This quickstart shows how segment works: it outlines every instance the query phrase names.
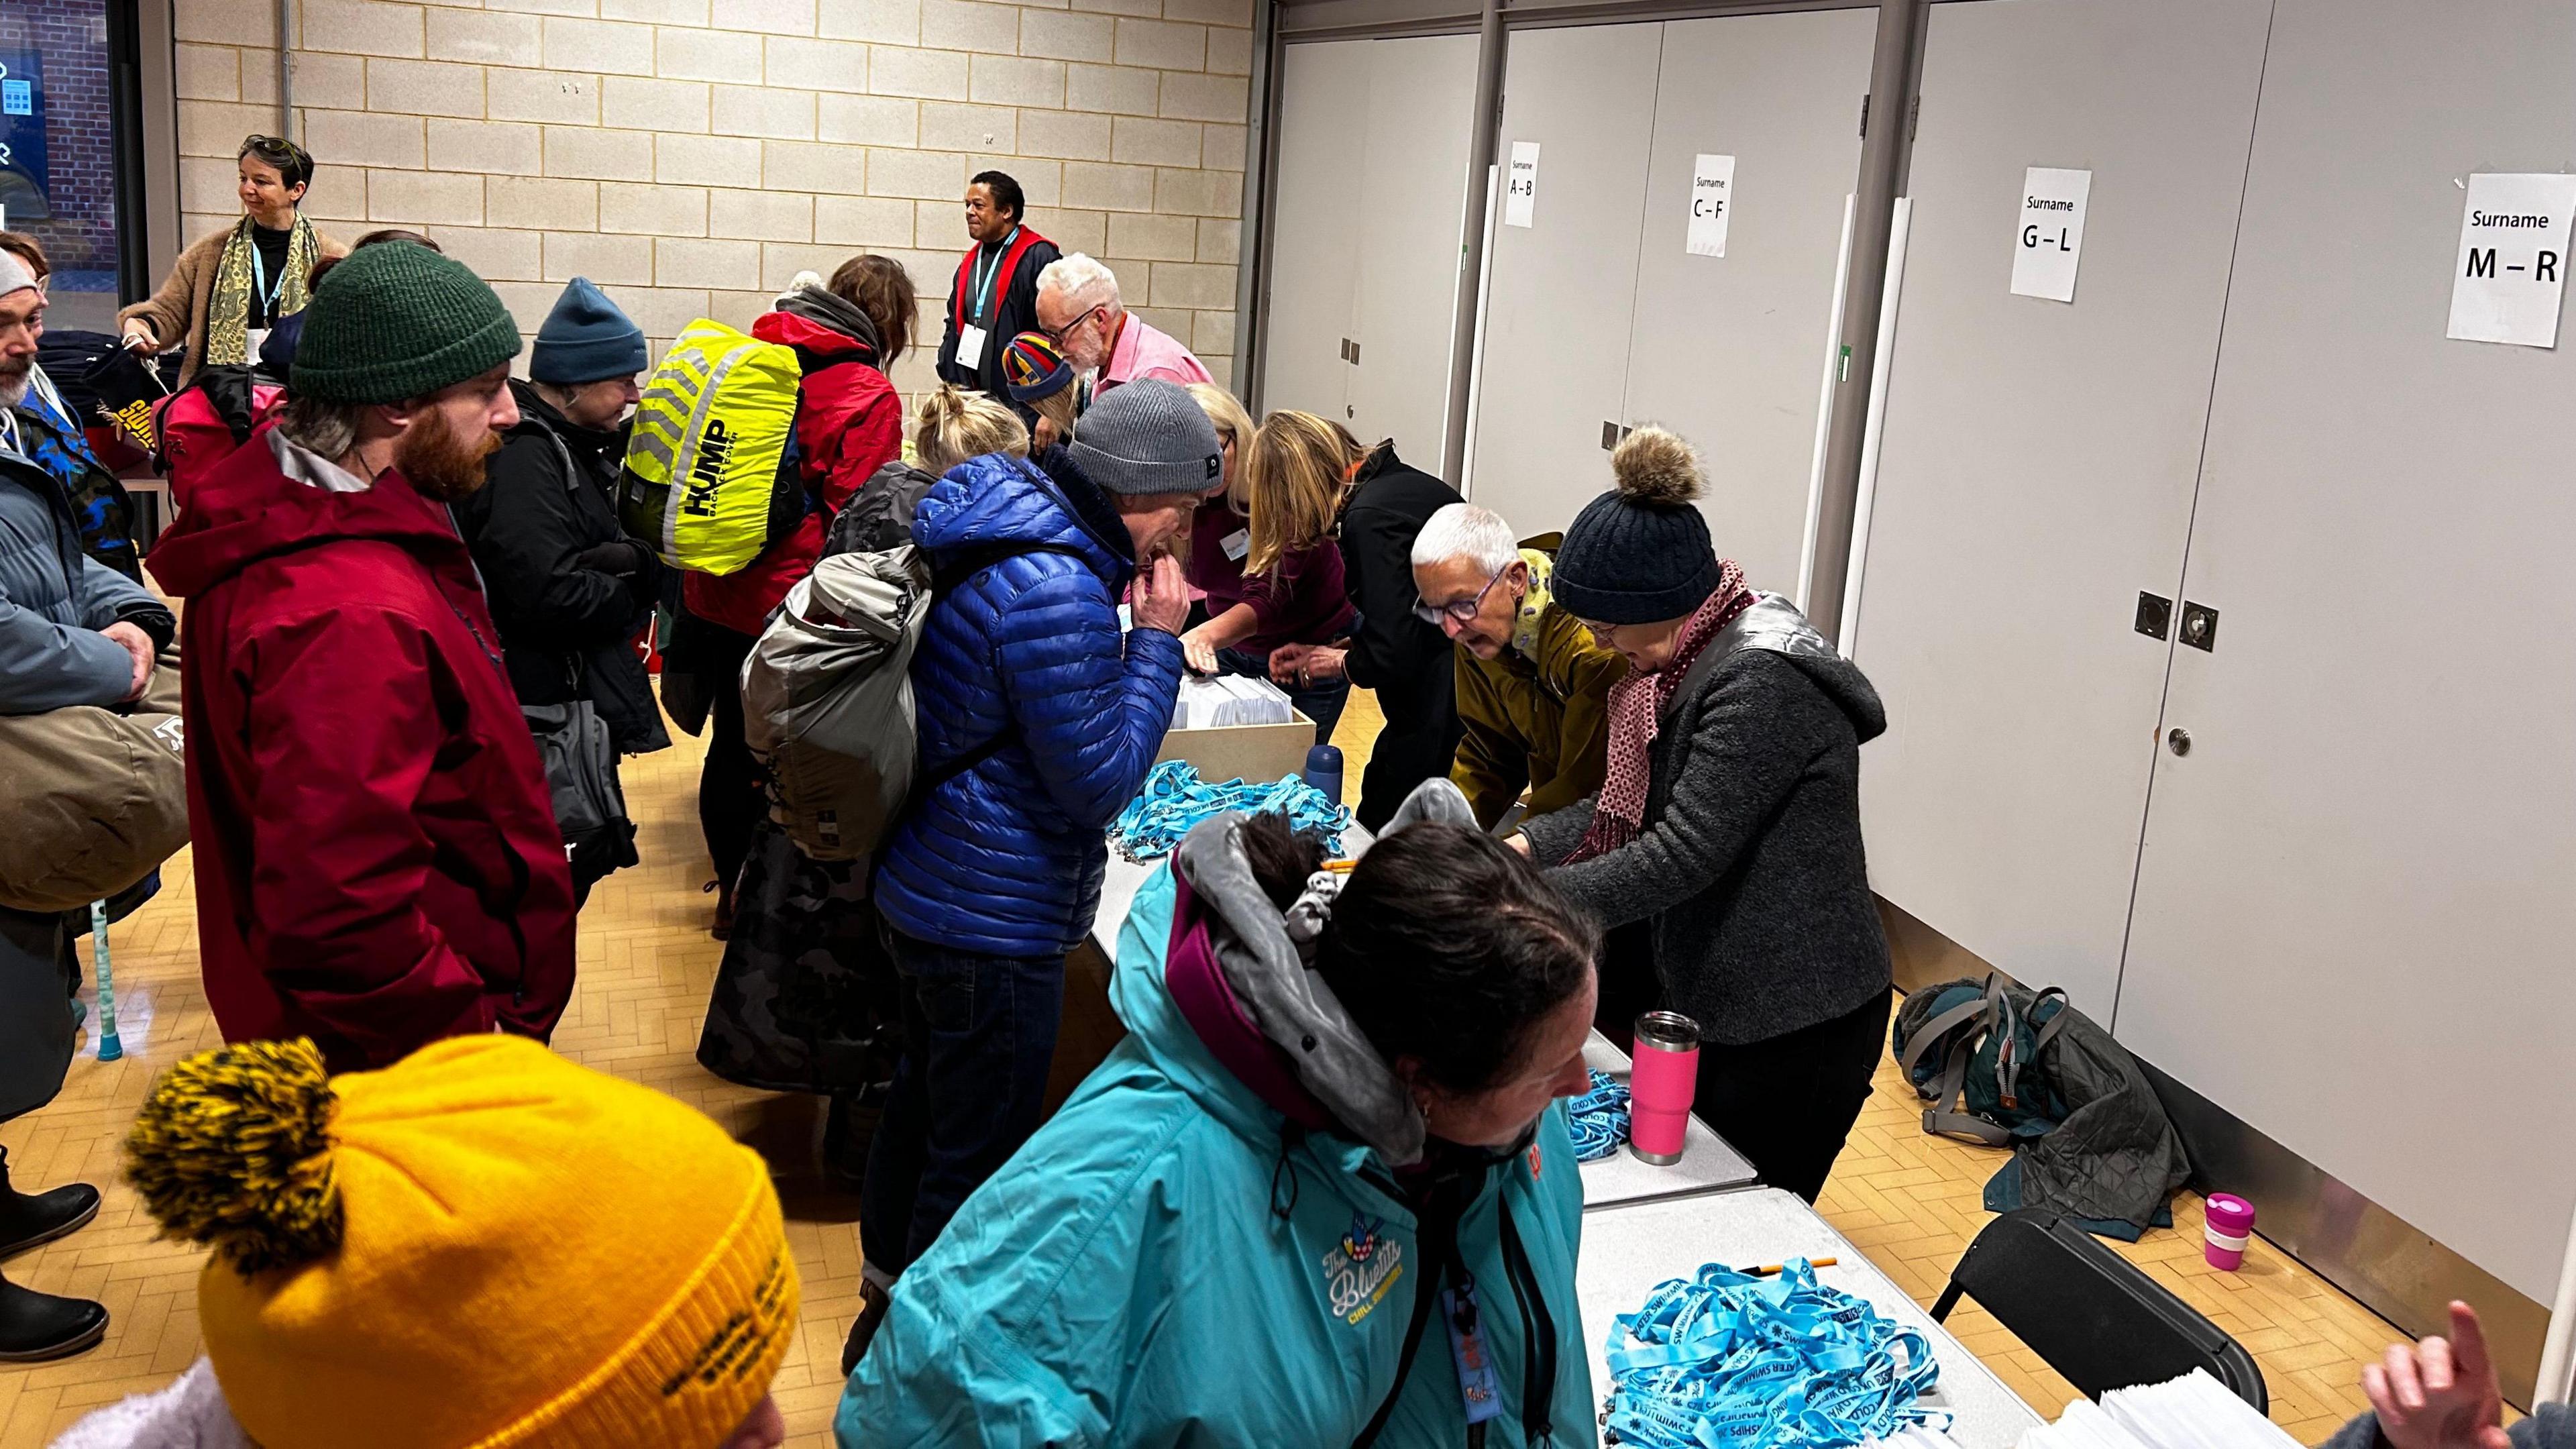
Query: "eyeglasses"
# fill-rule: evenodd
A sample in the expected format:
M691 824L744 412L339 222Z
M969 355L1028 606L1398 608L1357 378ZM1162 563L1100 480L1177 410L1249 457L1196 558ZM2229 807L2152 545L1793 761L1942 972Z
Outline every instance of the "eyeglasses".
M1061 328L1042 328L1038 329L1052 340L1061 343L1063 339L1096 314L1102 311L1105 304L1091 307Z
M1435 607L1418 597L1412 612L1424 622L1438 627L1445 618L1463 625L1472 622L1478 615L1485 598L1511 567L1507 564L1503 569L1496 572L1472 598L1452 601Z
M1595 642L1605 648L1612 647L1612 637L1616 630L1624 626L1579 619L1575 620L1594 637Z

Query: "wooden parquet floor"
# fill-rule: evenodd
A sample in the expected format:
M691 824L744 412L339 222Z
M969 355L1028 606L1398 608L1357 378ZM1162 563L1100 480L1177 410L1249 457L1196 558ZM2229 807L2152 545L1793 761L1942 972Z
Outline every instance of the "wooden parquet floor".
M579 935L580 985L554 1045L571 1057L669 1092L702 1108L767 1155L778 1177L803 1281L803 1330L775 1385L798 1449L828 1447L839 1346L858 1305L856 1200L824 1190L812 1163L819 1118L814 1100L732 1088L694 1064L698 1029L721 949L705 932L712 901L698 890L709 876L694 809L699 747L683 736L673 750L627 763L627 789L645 864L602 883L583 914ZM98 1297L114 1316L104 1344L67 1362L0 1370L0 1449L36 1449L90 1408L167 1382L200 1352L194 1293L201 1254L160 1240L119 1177L119 1140L156 1071L218 1039L197 977L190 864L184 853L166 866L164 891L111 935L124 1060L101 1065L90 1040L56 1103L0 1128L16 1181L29 1189L86 1179L107 1194L100 1218L77 1234L5 1264L9 1279L46 1291ZM2240 1274L2213 1273L2199 1261L2199 1201L2176 1203L2177 1226L2124 1251L2234 1334L2259 1358L2271 1387L2274 1418L2304 1443L2316 1443L2361 1407L2357 1371L2395 1336L2393 1328L2261 1243ZM1822 1203L1826 1216L1926 1304L1985 1217L1978 1196L1998 1157L1920 1134L1917 1109L1892 1067L1882 1067L1874 1097ZM2052 1418L2073 1391L1982 1311L1964 1304L1951 1326L2033 1404ZM1357 693L1339 731L1354 788L1380 720L1371 700Z

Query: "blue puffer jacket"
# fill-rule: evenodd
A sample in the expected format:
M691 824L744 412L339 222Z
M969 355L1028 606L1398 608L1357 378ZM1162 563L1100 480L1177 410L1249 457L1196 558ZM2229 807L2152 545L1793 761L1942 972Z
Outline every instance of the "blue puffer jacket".
M934 604L912 667L922 764L933 768L1016 726L1020 738L919 800L883 848L875 898L889 923L909 936L958 949L1011 957L1058 957L1088 933L1101 891L1108 825L1140 788L1173 717L1183 655L1175 635L1141 628L1121 640L1116 606L1134 572L1131 539L1114 508L1058 448L1045 455L1045 469L998 454L968 461L936 484L917 506L912 538L945 564L965 551L1043 544L1072 551L1019 553L977 573Z
M134 622L161 645L175 633L175 615L146 589L84 554L72 509L59 482L31 459L0 450L0 714L32 714L75 705L105 706L124 700L131 687L131 660L124 647L97 631L119 621Z

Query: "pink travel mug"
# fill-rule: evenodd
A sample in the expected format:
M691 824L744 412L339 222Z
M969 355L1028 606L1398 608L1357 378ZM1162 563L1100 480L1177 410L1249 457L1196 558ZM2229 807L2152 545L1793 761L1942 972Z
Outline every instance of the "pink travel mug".
M2205 1201L2205 1259L2211 1266L2226 1271L2235 1271L2241 1267L2255 1219L2255 1210L2249 1202L2232 1194L2212 1193Z
M1683 1156L1686 1126L1695 1093L1700 1031L1695 1021L1677 1013L1654 1011L1641 1014L1634 1027L1631 1082L1631 1153L1641 1160L1656 1165L1676 1164Z

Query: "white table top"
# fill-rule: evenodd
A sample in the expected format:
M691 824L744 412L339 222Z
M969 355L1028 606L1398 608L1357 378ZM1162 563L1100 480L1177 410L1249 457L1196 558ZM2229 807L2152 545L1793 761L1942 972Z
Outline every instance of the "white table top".
M1607 1159L1581 1164L1587 1213L1622 1205L1752 1186L1758 1177L1751 1163L1694 1115L1687 1123L1682 1161L1662 1167L1637 1159L1625 1145ZM1596 1031L1585 1044L1586 1064L1626 1082L1630 1073L1629 1057Z
M1604 1349L1618 1315L1635 1311L1662 1281L1692 1275L1708 1261L1743 1266L1833 1255L1839 1263L1818 1270L1819 1281L1868 1301L1882 1314L1925 1333L1941 1369L1938 1384L1921 1402L1956 1415L1949 1435L1963 1449L2010 1449L2041 1417L1801 1199L1778 1189L1757 1188L1622 1206L1585 1215L1577 1282L1595 1393L1606 1398L1610 1385Z

